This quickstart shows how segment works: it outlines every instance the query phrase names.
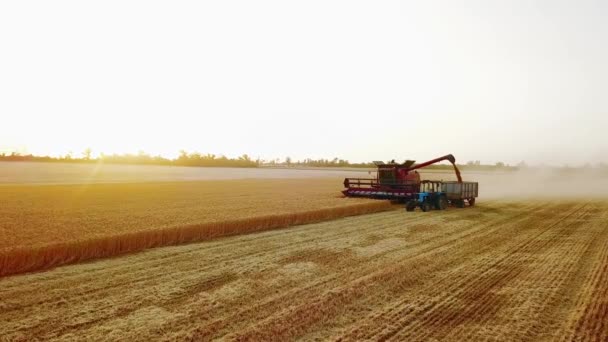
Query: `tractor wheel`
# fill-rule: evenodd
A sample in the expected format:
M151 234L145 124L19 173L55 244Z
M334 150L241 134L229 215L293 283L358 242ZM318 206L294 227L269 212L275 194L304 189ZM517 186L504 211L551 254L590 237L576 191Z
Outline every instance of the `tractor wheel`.
M416 206L416 202L414 201L408 201L406 204L405 209L406 207L406 211L411 212L415 210Z
M448 206L448 201L446 197L444 196L439 196L441 197L437 198L435 207L439 210L445 210Z
M476 202L475 198L470 198L468 201L468 202L470 206L474 206L475 204L475 200Z
M428 202L426 201L422 203L421 208L423 212L427 212L431 210L431 204Z
M438 202L441 202L441 197L444 197L442 196L437 196L433 201L433 208L434 206L436 210L441 210L441 203Z

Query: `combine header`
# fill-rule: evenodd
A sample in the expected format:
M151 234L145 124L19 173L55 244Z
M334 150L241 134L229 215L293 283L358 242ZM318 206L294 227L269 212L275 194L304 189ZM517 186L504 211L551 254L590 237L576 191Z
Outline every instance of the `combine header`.
M396 200L407 203L406 208L413 211L417 205L425 212L431 208L444 209L451 203L463 208L466 199L470 205L474 205L478 192L478 182L463 182L459 171L455 163L454 155L449 154L417 165L414 160L408 160L401 164L393 162L388 163L374 162L378 169L376 178L348 178L344 179L345 190L342 191L345 196ZM431 181L421 181L420 176L417 170L446 160L453 165L457 180L456 182Z

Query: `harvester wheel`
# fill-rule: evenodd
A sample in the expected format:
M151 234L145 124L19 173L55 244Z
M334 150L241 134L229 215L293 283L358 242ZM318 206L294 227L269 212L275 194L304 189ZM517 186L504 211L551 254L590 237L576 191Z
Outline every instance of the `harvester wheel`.
M410 212L415 210L416 206L416 202L414 201L408 201L406 204L406 211Z
M468 202L470 206L474 206L475 204L475 198L470 198L468 201Z
M446 197L444 196L439 196L441 197L437 198L435 207L439 210L445 210L448 206L448 201Z
M422 203L421 208L423 212L427 212L431 210L431 204L427 201L426 201Z

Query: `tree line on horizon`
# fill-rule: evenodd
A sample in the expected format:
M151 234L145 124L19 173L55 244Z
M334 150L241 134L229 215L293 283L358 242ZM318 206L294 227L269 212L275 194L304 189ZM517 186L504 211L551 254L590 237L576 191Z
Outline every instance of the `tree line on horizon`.
M197 152L191 153L182 150L177 158L172 159L159 156L153 156L141 151L136 154L106 154L102 153L96 157L92 157L92 152L89 148L82 152L82 157L76 157L71 153L65 155L60 157L42 156L20 154L14 152L10 154L0 153L0 161L26 161L47 162L80 163L96 163L101 162L111 164L163 165L168 166L195 166L218 167L258 167L261 160L252 160L247 154L234 158L229 158L223 155L203 154Z
M202 154L198 152L189 153L181 149L177 158L172 159L160 156L153 156L141 151L136 154L114 154L108 155L103 153L93 158L91 148L82 152L81 157L75 157L72 152L61 157L39 156L28 154L22 154L14 152L9 154L0 153L0 161L26 161L47 162L92 163L101 162L111 164L163 165L168 166L191 166L214 167L340 167L363 168L375 168L374 162L360 163L352 163L347 160L338 158L330 159L308 159L293 161L289 156L282 160L277 158L272 160L252 159L247 153L235 158L230 158L223 155L207 154ZM527 166L523 162L516 166L511 166L501 162L491 165L484 165L477 161L470 161L465 164L459 164L459 168L468 169L488 170L503 169L515 169ZM426 167L428 169L452 169L452 165L437 164Z

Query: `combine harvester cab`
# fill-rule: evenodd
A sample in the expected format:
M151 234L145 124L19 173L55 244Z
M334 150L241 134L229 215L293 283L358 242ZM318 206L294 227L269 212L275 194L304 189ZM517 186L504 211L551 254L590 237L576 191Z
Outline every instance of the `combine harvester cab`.
M394 199L396 200L409 198L420 190L420 177L417 171L407 172L414 162L409 160L402 164L394 163L394 161L390 163L385 163L377 161L374 162L377 168L377 178L346 178L343 185L346 189L342 191L345 196L354 197L361 197L381 199Z

